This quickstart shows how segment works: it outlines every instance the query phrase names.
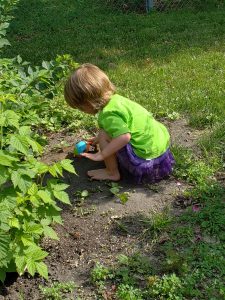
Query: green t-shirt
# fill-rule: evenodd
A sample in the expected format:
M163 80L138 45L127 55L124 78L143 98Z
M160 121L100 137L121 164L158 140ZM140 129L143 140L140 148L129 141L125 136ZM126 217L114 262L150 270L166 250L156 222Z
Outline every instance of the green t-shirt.
M105 107L99 112L98 119L98 124L110 137L115 138L122 134L129 133L131 134L131 138L130 142L136 155L145 159L152 159L160 156L168 149L170 138L168 131L164 125L154 119L152 115L147 110L137 103L130 100L115 93Z

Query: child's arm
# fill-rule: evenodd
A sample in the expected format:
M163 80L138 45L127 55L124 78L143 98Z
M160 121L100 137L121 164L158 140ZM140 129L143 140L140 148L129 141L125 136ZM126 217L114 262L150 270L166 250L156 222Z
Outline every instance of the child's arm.
M89 153L85 153L81 154L83 156L95 161L101 161L110 156L114 154L119 150L125 146L127 144L128 144L131 138L130 132L125 134L123 134L111 140L108 144L103 150L98 152L94 154Z

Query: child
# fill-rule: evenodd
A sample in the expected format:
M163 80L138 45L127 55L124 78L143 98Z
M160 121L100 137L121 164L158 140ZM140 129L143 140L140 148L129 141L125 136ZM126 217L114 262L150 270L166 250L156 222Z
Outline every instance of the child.
M169 149L170 139L169 134L165 126L154 119L148 111L138 104L130 100L115 93L115 88L105 73L96 66L89 64L83 64L77 69L68 80L65 86L64 94L67 102L71 107L76 108L88 114L94 114L98 113L98 122L100 130L96 138L91 139L95 144L99 144L100 151L94 154L88 153L82 153L83 156L95 161L104 161L106 168L88 171L88 176L97 180L107 180L116 181L120 180L122 174L126 174L137 183L150 183L158 181L167 176L171 173L174 162L173 157Z

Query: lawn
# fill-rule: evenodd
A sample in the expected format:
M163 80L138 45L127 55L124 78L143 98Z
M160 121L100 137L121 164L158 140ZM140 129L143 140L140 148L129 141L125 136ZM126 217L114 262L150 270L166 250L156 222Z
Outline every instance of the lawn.
M157 186L148 186L147 190L156 193L152 197L160 202L171 192L170 209L154 214L149 218L141 217L134 221L124 218L113 221L121 235L118 244L129 240L139 231L137 240L151 248L146 262L146 251L131 254L127 253L119 255L118 261L114 260L107 266L107 260L98 253L97 258L102 264L97 261L89 275L95 298L81 298L81 300L92 299L146 300L155 299L200 299L204 300L223 299L225 294L224 285L224 194L225 103L225 10L220 9L166 12L153 12L149 15L132 13L126 14L113 10L99 1L20 0L8 31L8 38L12 46L3 49L2 57L13 57L19 55L34 66L53 59L58 55L69 54L78 64L88 62L96 64L108 73L119 93L140 103L170 127L175 138L172 149L177 162L174 176L170 182ZM63 82L57 85L57 94L51 85L51 93L56 94L54 101L44 100L31 90L21 99L22 92L16 94L23 105L15 109L26 126L30 124L37 129L38 142L43 143L44 138L39 136L43 133L48 136L50 144L46 159L51 160L54 150L58 147L64 148L66 142L72 142L74 132L79 136L81 128L96 127L94 121L66 107L62 95ZM74 246L80 243L79 235L70 241L71 231L62 231L68 226L75 229L76 217L83 226L81 233L87 236L84 241L88 243L89 235L84 229L90 225L91 241L95 233L93 228L99 225L91 223L92 213L96 214L90 203L85 207L86 198L98 198L103 188L103 193L113 188L120 197L126 196L118 185L106 187L102 184L98 187L71 176L65 183L70 184L69 193L71 197L77 196L79 205L63 212L66 226L57 228L61 241L57 249L54 244L46 244L46 249L51 249L52 256L55 260L51 266L52 257L48 262L52 268L57 260L57 253L62 249L59 266L64 267ZM16 144L11 135L13 122L9 120L8 128L1 120L2 135L1 150L7 151L15 148L21 153L17 156L30 154L27 142L20 138L24 145ZM74 289L73 283L59 283L47 289L40 287L44 299L61 299L60 293L68 293ZM68 161L63 161L45 169L40 188L39 198L46 201L44 177L47 172L53 176L62 175L62 170L73 171ZM12 86L12 90L6 96L10 98L19 85L18 76L9 71L2 81L6 92L9 87L7 80ZM66 188L65 184L60 187L53 182L48 185L58 200L68 204L69 200L62 190ZM15 188L21 190L22 181L7 171L5 166L15 168L10 159L2 168L3 176L11 176ZM20 299L24 299L22 293L30 289L25 286L31 286L34 290L37 283L44 283L24 277ZM111 232L104 229L109 225L99 222L100 234L111 244ZM49 236L57 234L50 228L49 223L41 222ZM15 232L20 226L17 220L11 218L11 226ZM41 82L52 84L54 71ZM20 176L27 179L26 185L31 184L27 177L34 176L28 171ZM35 228L34 239L42 234L42 227ZM75 192L70 180L80 183L79 190ZM28 190L28 198L35 195L33 184ZM30 145L37 153L39 146L30 141ZM30 253L26 248L32 240L28 239L24 245L25 253ZM66 73L64 64L60 61L58 68ZM16 124L19 135L24 135L27 129L20 130ZM35 267L31 264L28 270L33 276ZM22 275L25 266L19 259ZM17 169L21 172L25 159ZM18 219L22 220L21 213L16 212ZM36 101L43 101L38 109ZM129 189L128 194L139 195ZM126 211L127 206L121 206L121 211ZM22 192L26 194L27 188L23 186ZM12 145L7 148L9 141L14 141ZM39 257L46 257L44 250ZM9 288L11 296L15 290ZM67 127L67 134L61 133ZM10 75L15 76L15 80L11 80ZM10 104L9 109L17 107ZM8 65L4 59L2 65ZM55 154L59 160L61 154ZM29 76L36 76L30 71ZM46 91L44 97L50 96ZM28 213L26 222L30 221ZM46 269L43 276L47 278ZM32 104L29 97L33 97ZM136 200L131 197L131 202Z
M9 39L13 45L4 53L11 57L20 53L24 59L35 64L40 64L42 60L51 60L58 54L71 54L76 62L82 63L89 62L96 64L104 69L109 74L121 93L141 103L156 115L168 115L172 113L178 113L188 115L193 126L203 127L224 119L225 103L224 99L225 31L225 11L188 12L162 13L143 15L116 13L105 7L100 7L93 2L77 1L21 1L15 14L15 18L10 28Z

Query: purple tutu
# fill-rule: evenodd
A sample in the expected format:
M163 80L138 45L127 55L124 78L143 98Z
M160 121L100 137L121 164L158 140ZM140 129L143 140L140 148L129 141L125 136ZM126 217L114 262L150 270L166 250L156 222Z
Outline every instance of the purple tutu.
M166 177L172 172L175 161L171 152L169 148L165 153L158 157L151 160L146 160L139 157L135 154L131 145L128 144L117 152L117 156L120 170L122 176L137 184L146 183L153 183L157 182Z

